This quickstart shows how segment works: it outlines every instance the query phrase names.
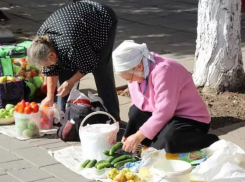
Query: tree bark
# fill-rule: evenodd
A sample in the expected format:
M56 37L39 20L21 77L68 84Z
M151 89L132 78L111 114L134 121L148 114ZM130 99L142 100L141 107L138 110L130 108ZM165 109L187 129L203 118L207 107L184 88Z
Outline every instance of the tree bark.
M197 43L196 47L194 71L193 72L193 78L194 82L197 87L211 87L218 91L238 91L244 84L244 74L242 58L241 45L240 47L241 39L240 31L241 27L241 0L199 0L198 11Z

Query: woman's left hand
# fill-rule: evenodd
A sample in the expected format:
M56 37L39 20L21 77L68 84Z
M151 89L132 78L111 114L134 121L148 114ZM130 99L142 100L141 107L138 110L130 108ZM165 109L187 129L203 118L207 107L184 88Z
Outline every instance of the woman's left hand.
M124 142L123 143L123 147L122 147L124 151L129 152L135 153L136 150L139 145L145 138L145 136L139 131L134 134L129 136L130 137L125 138Z
M57 96L62 97L64 97L69 94L73 86L73 84L69 81L68 80L66 81L58 88L58 92Z

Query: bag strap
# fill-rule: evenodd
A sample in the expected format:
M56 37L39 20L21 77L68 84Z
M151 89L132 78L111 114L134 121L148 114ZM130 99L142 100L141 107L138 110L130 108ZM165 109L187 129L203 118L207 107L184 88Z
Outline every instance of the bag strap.
M93 112L87 115L82 121L79 129L82 129L80 128L84 126L82 126L87 119L94 115L101 114L103 114L109 116L111 119L112 117L112 119L114 122L115 124L117 122L114 117L110 114L106 112L102 111L95 111L97 112Z

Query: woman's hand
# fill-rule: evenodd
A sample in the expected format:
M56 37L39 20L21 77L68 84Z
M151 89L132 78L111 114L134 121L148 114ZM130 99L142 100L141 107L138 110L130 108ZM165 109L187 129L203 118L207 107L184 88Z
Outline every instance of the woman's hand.
M42 101L40 106L41 108L46 105L51 106L53 106L54 102L54 98L52 97L48 97L48 96L43 100Z
M123 137L122 141L123 143L123 147L122 147L124 151L129 152L135 153L136 150L139 145L145 138L145 136L139 131L135 133L136 134L131 135L128 137L127 138Z
M57 96L62 97L63 97L69 94L73 86L73 84L68 80L66 81L58 88L58 92Z

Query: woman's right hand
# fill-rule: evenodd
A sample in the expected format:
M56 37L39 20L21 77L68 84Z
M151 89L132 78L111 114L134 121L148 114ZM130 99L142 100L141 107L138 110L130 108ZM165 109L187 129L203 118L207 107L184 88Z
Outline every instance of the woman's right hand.
M52 97L47 97L43 100L42 100L40 108L41 107L42 107L46 105L51 106L53 106L54 102L54 98Z

